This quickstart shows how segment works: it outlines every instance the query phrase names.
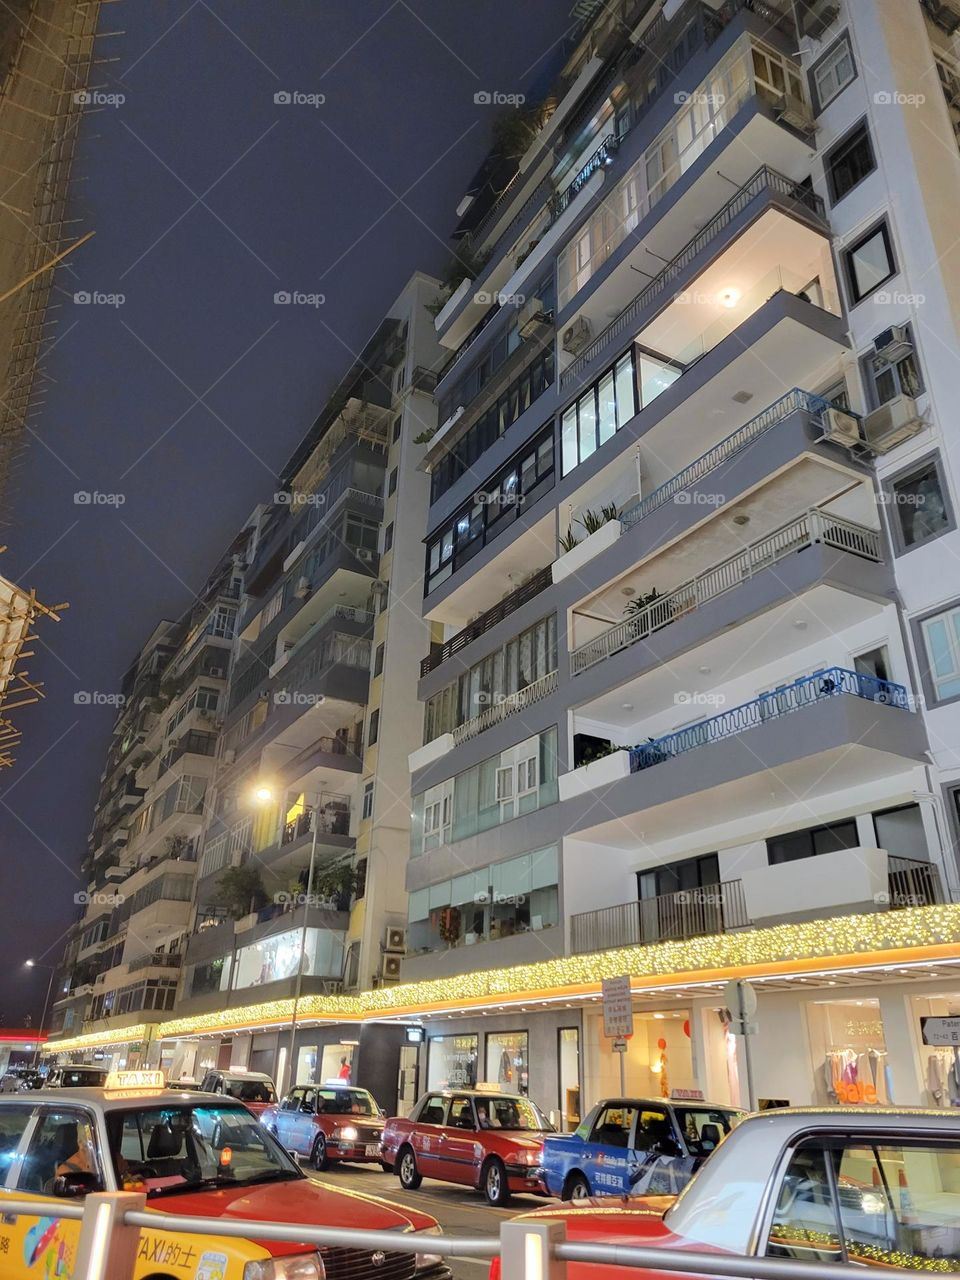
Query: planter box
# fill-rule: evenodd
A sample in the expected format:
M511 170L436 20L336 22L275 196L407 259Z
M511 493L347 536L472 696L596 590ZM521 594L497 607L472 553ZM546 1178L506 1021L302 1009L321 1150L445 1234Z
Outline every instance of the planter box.
M630 754L628 749L621 749L569 772L560 775L558 780L559 796L561 801L584 794L597 788L617 781L630 775Z
M556 585L572 574L577 572L595 556L614 544L621 535L621 525L619 520L609 520L602 527L579 543L576 547L560 556L553 564L553 580Z

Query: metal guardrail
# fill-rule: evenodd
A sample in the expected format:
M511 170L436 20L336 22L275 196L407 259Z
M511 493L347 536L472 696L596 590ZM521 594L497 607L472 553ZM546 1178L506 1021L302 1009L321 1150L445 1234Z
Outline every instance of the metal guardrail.
M430 654L421 661L420 670L421 677L426 675L540 593L552 584L552 566L548 565L445 642L432 646Z
M818 418L829 408L838 408L822 397L798 388L794 388L720 442L647 496L623 511L619 517L624 528L629 528L671 499L677 493L690 487L718 467L722 465L795 412L804 411ZM859 415L851 413L852 417L859 419Z
M809 212L822 219L825 215L825 206L821 197L768 166L761 166L719 211L627 305L562 372L560 383L563 390L587 367L614 338L633 325L644 310L701 253L703 249L755 199L765 191L772 191L806 207Z
M57 1202L56 1218L81 1223L72 1280L134 1280L141 1229L174 1235L300 1244L316 1250L349 1249L371 1255L371 1275L376 1273L371 1254L425 1254L443 1258L499 1259L501 1280L564 1280L567 1262L589 1263L744 1280L851 1280L850 1264L735 1255L567 1240L564 1219L519 1218L500 1223L499 1237L425 1235L415 1232L380 1231L173 1214L147 1210L145 1194L129 1192L90 1193L82 1204L68 1200ZM50 1216L51 1202L4 1197L0 1198L5 1215L38 1218ZM945 1280L960 1280L959 1273L941 1272Z
M813 508L664 595L656 598L626 619L572 651L570 655L570 673L575 676L608 657L629 647L751 578L757 573L810 546L820 543L877 562L881 559L880 532Z
M720 933L731 929L748 927L751 923L747 910L742 881L738 879L655 896L571 916L571 953L578 954Z
M502 697L479 714L453 730L454 745L460 745L511 715L541 700L556 690L558 686L558 671L553 671L519 691Z
M907 689L902 685L839 667L829 667L731 709L630 749L631 773L654 766L683 753L736 735L773 719L835 696L850 695L903 710L912 710Z

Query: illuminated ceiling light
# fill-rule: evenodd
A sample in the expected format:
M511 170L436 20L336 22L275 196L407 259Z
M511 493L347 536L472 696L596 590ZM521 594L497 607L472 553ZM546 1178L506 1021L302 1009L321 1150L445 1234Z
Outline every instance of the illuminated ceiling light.
M260 785L255 788L253 792L253 797L256 802L263 804L267 803L273 799L273 789L266 785Z
M724 308L731 308L735 307L741 296L741 291L733 287L729 287L720 291L717 296L717 300Z

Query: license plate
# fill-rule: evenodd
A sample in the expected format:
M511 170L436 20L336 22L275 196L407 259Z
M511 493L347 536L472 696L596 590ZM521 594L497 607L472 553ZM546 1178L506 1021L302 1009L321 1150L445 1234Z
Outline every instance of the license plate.
M371 1144L366 1144L365 1152L368 1157L378 1157L380 1153L380 1146L376 1143Z

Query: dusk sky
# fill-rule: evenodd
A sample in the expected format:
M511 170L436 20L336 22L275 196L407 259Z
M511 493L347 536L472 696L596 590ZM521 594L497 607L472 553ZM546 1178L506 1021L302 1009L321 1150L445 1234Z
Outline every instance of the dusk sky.
M100 41L91 86L119 99L84 117L73 177L70 214L78 232L97 231L58 274L48 318L57 320L43 367L50 380L44 408L10 488L3 573L49 602L70 601L60 625L42 621L30 675L46 682L46 701L19 714L24 741L0 788L0 900L17 906L0 937L0 1025L39 1019L49 970L24 970L24 956L55 964L83 882L79 870L115 709L104 704L158 619L179 616L245 515L274 492L274 477L414 268L439 273L447 258L457 202L489 145L496 108L474 103L478 90L530 94L550 83L570 21L568 0L178 0L127 0L102 7L101 31L122 33ZM324 294L323 306L276 306L276 291ZM321 105L275 103L277 92L326 97ZM101 296L95 304L76 303L78 291ZM75 502L77 492L100 494L97 502Z

